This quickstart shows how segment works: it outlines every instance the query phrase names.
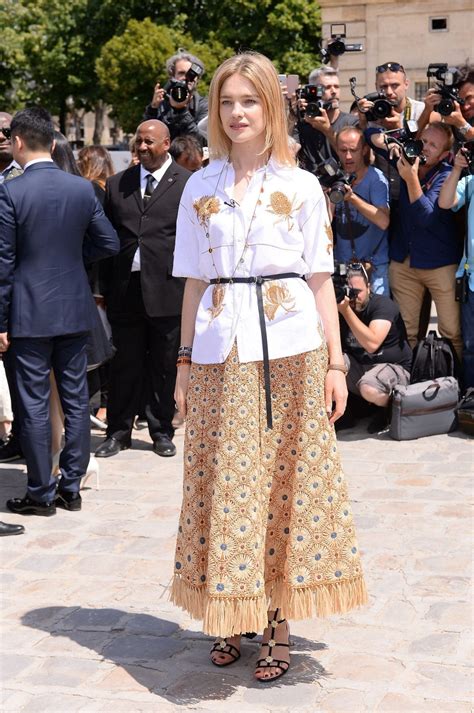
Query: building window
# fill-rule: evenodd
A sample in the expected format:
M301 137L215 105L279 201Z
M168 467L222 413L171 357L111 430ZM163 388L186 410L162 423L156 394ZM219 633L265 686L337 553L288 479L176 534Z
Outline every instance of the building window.
M429 28L431 32L444 32L448 31L448 21L447 17L431 17L429 20Z
M424 98L428 90L428 83L426 82L415 82L415 88L414 92L415 96L414 97L416 100L423 101Z

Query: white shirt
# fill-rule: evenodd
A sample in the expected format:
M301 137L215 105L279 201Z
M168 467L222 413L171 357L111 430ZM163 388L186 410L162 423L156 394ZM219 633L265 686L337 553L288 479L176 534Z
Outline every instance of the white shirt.
M151 174L155 180L154 187L154 191L156 188L163 176L170 166L172 162L172 157L168 154L165 163L160 168L153 172L148 171L140 164L140 187L142 200L145 192L147 180L147 176ZM138 247L133 258L131 272L140 271L141 267L140 256L140 248Z
M232 206L232 193L235 177L232 165L218 159L189 177L182 196L178 214L173 276L194 278L208 282L216 277L247 276L265 276L288 272L304 275L333 272L332 235L323 192L315 175L298 168L283 168L270 159L264 181L265 168L259 169L253 176L241 205ZM193 346L193 361L200 363L224 363L236 339L240 362L262 360L262 349L255 284L232 284L225 285L224 297L220 299L224 286L209 285L202 298L197 313ZM322 342L322 331L313 293L304 279L293 278L264 283L263 292L270 359L298 354L317 348ZM213 198L210 212L202 209L197 202L204 197ZM247 236L249 246L239 264ZM255 209L255 216L250 232L248 227Z
M29 167L37 163L49 162L54 163L54 162L52 158L44 157L45 158L41 158L33 159L29 161L24 165L23 169L24 171Z

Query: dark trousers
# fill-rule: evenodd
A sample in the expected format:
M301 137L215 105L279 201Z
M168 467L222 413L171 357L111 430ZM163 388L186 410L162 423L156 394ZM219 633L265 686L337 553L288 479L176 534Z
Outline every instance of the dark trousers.
M117 351L110 365L110 375L107 414L108 429L107 436L115 438L125 444L130 443L133 422L140 409L144 383L148 377L149 386L146 390L146 399L145 412L151 437L154 441L160 434L175 435L172 423L174 415L174 392L176 377L176 361L180 335L180 316L162 317L149 317L146 313L142 298L139 273L132 273L126 296L126 311L108 313L112 329L113 342Z
M65 445L60 456L59 465L61 472L61 490L68 492L79 492L81 478L86 472L90 454L90 427L88 393L86 376L87 360L86 346L87 334L40 338L12 338L9 357L13 360L17 407L16 417L20 420L20 440L27 465L28 477L28 495L38 502L48 502L54 498L56 487L56 478L52 476L51 431L49 406L50 390L49 370L53 369L65 418Z

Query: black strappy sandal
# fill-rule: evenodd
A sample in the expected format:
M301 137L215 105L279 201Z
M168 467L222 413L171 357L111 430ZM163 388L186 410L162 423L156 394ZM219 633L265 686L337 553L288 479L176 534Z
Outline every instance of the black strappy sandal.
M240 659L241 653L236 647L231 644L229 644L225 638L216 640L210 652L211 656L211 662L215 665L219 667L224 667L233 664ZM213 659L212 655L214 652L218 652L222 654L225 654L231 657L231 660L222 663L218 663L217 661Z
M261 646L268 646L268 655L264 658L258 660L257 663L256 669L263 669L272 667L281 669L279 673L269 677L261 678L256 676L257 680L263 683L274 681L284 675L288 670L290 666L290 662L277 659L275 659L272 655L273 648L280 646L289 647L290 643L277 643L275 639L276 629L278 625L286 621L286 619L279 620L277 619L279 610L276 608L273 619L268 623L271 627L270 640L266 643L262 642Z

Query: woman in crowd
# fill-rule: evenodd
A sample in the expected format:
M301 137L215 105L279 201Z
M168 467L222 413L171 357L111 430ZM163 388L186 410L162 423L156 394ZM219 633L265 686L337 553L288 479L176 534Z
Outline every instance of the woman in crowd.
M262 682L274 681L289 669L289 618L301 619L347 611L366 602L366 593L347 493L332 425L344 411L347 395L337 310L331 278L333 268L332 236L323 194L316 177L297 168L288 141L283 98L275 69L266 56L246 52L223 62L212 80L209 99L209 127L210 165L191 176L183 193L178 219L173 275L187 278L183 307L181 342L175 398L181 414L187 414L183 497L171 600L204 622L204 632L218 637L210 654L216 666L232 665L240 656L241 634L264 631L255 676Z
M104 205L106 180L115 173L114 166L108 150L102 146L93 145L82 148L78 155L78 165L81 175L92 183L97 197L102 206ZM107 410L107 402L109 375L109 366L107 363L99 367L98 373L94 375L98 384L93 385L92 391L100 390L100 403L93 419L94 423L101 428L106 428ZM105 309L100 280L99 263L89 267L88 271L91 288L97 304L99 308Z

